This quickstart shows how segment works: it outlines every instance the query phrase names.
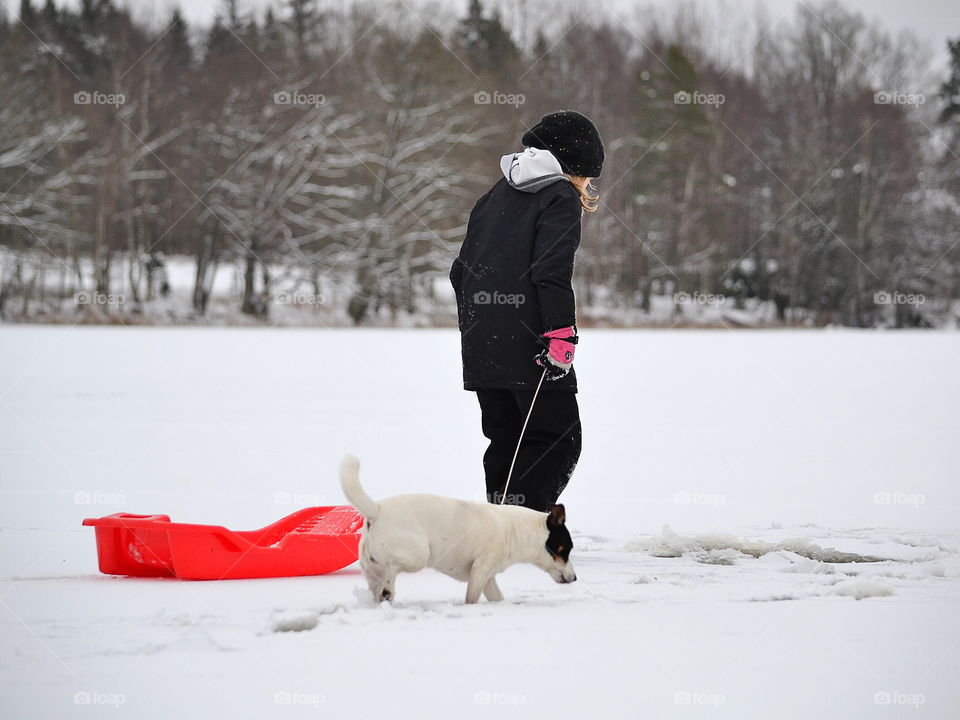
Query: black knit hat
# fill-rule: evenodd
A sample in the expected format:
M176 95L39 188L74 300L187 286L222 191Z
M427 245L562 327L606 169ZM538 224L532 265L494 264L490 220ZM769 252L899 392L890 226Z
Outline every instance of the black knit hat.
M601 175L604 158L604 147L597 128L589 118L577 112L565 110L543 116L539 122L523 134L521 141L522 146L548 150L556 157L564 171L573 175L597 179Z

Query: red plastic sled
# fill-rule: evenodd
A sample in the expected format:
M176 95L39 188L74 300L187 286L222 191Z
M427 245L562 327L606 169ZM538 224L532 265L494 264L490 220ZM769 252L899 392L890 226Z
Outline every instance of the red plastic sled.
M86 518L82 525L95 527L100 572L107 574L148 577L174 577L185 579L209 580L298 576L324 574L343 568L357 560L362 516L351 506L305 508L259 530L236 532L221 526L172 523L168 515L139 515L119 513L99 518Z

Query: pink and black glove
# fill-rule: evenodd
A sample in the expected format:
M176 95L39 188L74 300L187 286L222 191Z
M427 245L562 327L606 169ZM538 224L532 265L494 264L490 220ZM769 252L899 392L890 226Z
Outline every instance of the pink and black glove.
M552 330L543 334L542 339L546 347L534 357L536 364L546 369L547 379L556 380L565 376L571 370L575 352L575 346L578 342L575 326L569 326Z

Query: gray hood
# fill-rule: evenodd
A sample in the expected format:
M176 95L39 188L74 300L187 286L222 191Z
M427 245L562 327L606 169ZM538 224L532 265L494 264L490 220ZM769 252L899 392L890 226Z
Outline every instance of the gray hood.
M509 184L513 187L521 191L533 193L559 180L567 180L557 159L551 152L547 150L528 147L521 152L502 156L500 163L501 169Z

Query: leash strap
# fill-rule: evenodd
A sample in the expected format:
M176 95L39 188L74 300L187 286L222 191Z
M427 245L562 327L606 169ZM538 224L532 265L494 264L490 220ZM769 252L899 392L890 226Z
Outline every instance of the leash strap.
M507 493L517 457L522 440L529 421L532 414L533 408L541 388L543 381L546 376L547 369L545 366L543 372L539 381L519 437L517 445L510 468L505 486L502 495L501 500L499 504L504 505Z

